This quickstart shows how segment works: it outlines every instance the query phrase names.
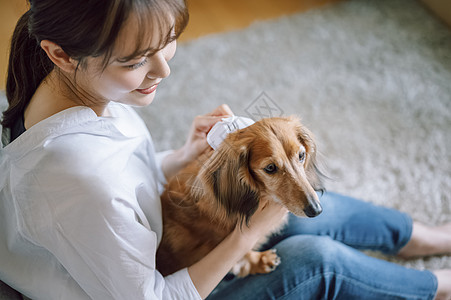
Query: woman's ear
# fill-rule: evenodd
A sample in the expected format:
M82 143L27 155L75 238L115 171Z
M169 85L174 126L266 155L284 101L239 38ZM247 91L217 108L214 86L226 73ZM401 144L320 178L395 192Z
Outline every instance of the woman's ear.
M42 40L40 44L41 48L45 51L50 60L60 69L66 72L70 73L74 72L77 67L78 62L71 58L60 46L55 43L48 40Z

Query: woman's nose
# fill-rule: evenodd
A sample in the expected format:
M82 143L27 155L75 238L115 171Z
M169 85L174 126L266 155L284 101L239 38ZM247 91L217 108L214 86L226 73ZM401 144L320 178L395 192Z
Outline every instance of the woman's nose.
M170 68L163 52L159 51L149 58L150 60L149 66L151 67L147 75L148 78L165 78L169 76L170 74Z

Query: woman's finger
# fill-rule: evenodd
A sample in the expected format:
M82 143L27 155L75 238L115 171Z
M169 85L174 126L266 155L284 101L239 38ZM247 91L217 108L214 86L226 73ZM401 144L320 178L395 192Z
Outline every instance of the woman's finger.
M194 118L193 124L194 128L198 131L207 133L217 122L221 121L224 116L213 116L201 115L203 116L198 116Z
M224 116L224 117L228 116L232 116L233 114L232 110L230 108L227 104L222 104L216 108L211 112L205 115L212 116Z

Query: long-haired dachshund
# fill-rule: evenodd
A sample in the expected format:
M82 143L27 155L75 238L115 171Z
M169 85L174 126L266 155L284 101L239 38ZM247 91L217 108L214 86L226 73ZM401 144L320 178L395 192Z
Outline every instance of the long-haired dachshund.
M321 213L322 209L315 191L322 190L321 174L315 165L316 147L312 134L295 117L263 119L248 127L229 134L217 150L208 151L201 161L195 162L170 179L161 198L163 215L163 237L157 252L157 269L165 276L197 262L222 241L238 225L246 226L259 205L263 201L275 201L286 207L289 211L298 216L314 217ZM251 274L271 272L281 261L273 250L262 252L251 251L230 271L241 277ZM280 229L284 223L283 219L280 224L274 224L274 231Z

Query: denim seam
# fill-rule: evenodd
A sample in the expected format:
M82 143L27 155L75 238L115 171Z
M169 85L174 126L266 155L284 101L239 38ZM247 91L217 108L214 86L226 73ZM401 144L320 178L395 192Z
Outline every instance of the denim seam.
M312 281L322 277L326 278L333 276L338 277L342 279L342 281L346 281L352 283L361 287L363 287L369 291L378 292L376 293L387 292L382 288L376 288L368 285L358 280L345 275L339 274L332 272L326 272L312 277L309 279L300 283L295 287L289 291L285 294L276 299L289 299L290 295L294 293L299 289L303 288L304 286ZM418 299L418 294L409 294L389 292L388 295L400 297ZM432 295L430 294L427 299L433 299L436 293L437 285L437 281L435 276L432 281L435 288ZM434 276L430 272L430 276Z

